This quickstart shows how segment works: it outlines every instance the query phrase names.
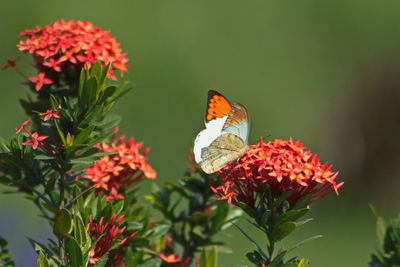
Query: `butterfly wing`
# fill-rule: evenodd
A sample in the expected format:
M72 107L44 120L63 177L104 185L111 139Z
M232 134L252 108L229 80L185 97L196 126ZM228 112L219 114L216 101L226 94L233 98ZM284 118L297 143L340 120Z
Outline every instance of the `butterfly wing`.
M249 118L247 110L243 105L238 103L234 103L232 107L232 109L228 118L225 122L222 131L222 133L231 133L236 135L243 139L244 143L248 145L249 127Z
M199 164L202 159L202 155L207 147L220 135L223 128L227 120L232 109L232 107L228 100L221 94L215 91L211 90L208 93L208 98L206 110L205 121L206 129L202 130L196 137L193 151L194 151L195 161Z
M243 139L236 135L231 133L223 133L214 140L205 150L202 156L202 159L199 163L204 172L208 174L216 172L224 167L229 162L238 158L247 150L247 146L244 142Z

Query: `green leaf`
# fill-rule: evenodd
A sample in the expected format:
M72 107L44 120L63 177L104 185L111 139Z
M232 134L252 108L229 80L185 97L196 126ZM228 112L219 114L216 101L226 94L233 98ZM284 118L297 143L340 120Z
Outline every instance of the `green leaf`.
M216 267L217 265L217 250L215 246L214 246L209 250L203 248L200 259L200 263L199 267Z
M297 227L307 223L313 220L313 218L309 218L305 219L301 221L295 222Z
M269 267L274 267L281 266L283 261L283 257L285 256L287 251L285 250L282 251L274 258Z
M271 211L272 210L266 210L262 216L261 218L261 222L263 226L267 225L269 217L270 217Z
M309 265L309 261L305 259L301 259L299 263L298 262L298 267L308 267Z
M46 255L42 252L44 251L39 251L39 256L37 262L37 267L50 267L50 264L48 260Z
M76 240L80 247L84 248L84 251L86 251L86 249L90 247L90 237L89 237L84 223L80 214L77 214L74 221L75 226L74 229L74 236Z
M288 250L288 252L289 252L295 249L305 243L318 239L324 237L321 235L314 235L316 236L312 236L297 243Z
M67 142L66 141L65 135L64 134L59 127L58 124L57 120L54 120L54 124L56 128L60 138L63 144L66 145Z
M290 210L279 216L276 222L278 224L289 221L295 221L305 215L310 209L308 208L301 208L303 209L294 210Z
M45 251L43 252L50 256L53 256L53 254L47 247L40 243L32 239L28 238L28 240L32 246L35 251L39 253L41 251Z
M114 214L120 214L122 211L124 207L124 200L117 200L119 201L114 201L112 206L112 210Z
M157 267L161 265L162 261L160 258L154 258L156 259L151 259L147 261L143 264L138 265L138 267Z
M294 222L286 222L284 223L279 225L276 230L272 233L272 236L271 236L274 242L280 241L291 233L296 229L296 223Z
M309 203L313 196L312 194L307 194L309 195L306 195L298 200L297 201L291 209L295 210L307 207L308 203Z
M193 224L200 224L206 221L207 217L204 213L199 211L196 211L191 215L190 220Z
M216 267L217 265L218 254L217 247L215 246L213 246L209 253L208 258L208 262L206 263L210 264L206 266L208 267Z
M247 259L251 262L257 265L258 267L259 265L263 259L261 255L256 251L252 251L254 252L250 252L246 254Z
M261 248L256 241L252 238L243 230L235 223L233 221L232 223L244 236L245 234L245 236L249 241L255 245L258 250L258 252L265 258L263 259L268 259L267 255L266 254Z
M385 238L387 225L385 221L382 217L378 217L376 220L376 232L379 243L382 247L384 244Z
M81 109L82 111L84 107L83 94L84 85L86 78L85 71L86 70L82 69L80 75L78 91L78 102Z
M70 265L76 267L84 267L84 261L82 251L78 243L74 238L70 237L68 240L67 252L70 260Z
M53 160L56 158L53 156L51 156L43 154L38 154L40 155L36 155L34 158L37 160Z
M95 128L95 126L88 126L88 127L82 130L75 138L74 143L77 144L85 144L89 142L85 142L90 138L90 136Z
M375 207L371 204L369 204L369 209L370 207L371 214L373 217L375 221L380 217Z
M144 236L149 237L153 239L156 239L166 234L170 228L170 226L165 224L162 224L150 230L144 234Z
M293 192L292 190L287 190L289 191L284 191L278 198L275 202L274 204L276 207L280 206L283 202L287 200Z
M50 178L47 182L45 188L45 192L48 193L52 192L54 188L58 177L55 175L51 177Z
M107 64L105 68L102 72L99 82L100 86L104 86L106 84L106 80L111 66L111 63L110 63L108 64Z
M239 205L239 207L243 209L249 216L253 218L257 218L257 212L255 210L245 203L244 202L240 202Z
M54 220L54 224L53 229L54 234L59 237L70 237L69 233L71 232L72 228L72 220L70 212L66 209L61 209L56 216Z
M68 132L67 134L66 141L65 145L67 148L73 145L74 143L74 136L70 133Z

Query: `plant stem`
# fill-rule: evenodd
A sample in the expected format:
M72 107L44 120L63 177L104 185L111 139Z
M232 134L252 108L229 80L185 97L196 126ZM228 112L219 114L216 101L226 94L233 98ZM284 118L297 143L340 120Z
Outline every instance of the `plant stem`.
M59 211L63 209L64 207L64 196L65 192L64 185L65 173L62 171L60 171L60 177L59 184L60 196L59 207ZM66 257L65 242L65 238L60 238L59 240L60 258L61 261L64 267L67 264Z
M274 242L270 240L269 239L269 243L268 250L269 256L268 263L271 263L273 259L273 255L275 246L275 242Z

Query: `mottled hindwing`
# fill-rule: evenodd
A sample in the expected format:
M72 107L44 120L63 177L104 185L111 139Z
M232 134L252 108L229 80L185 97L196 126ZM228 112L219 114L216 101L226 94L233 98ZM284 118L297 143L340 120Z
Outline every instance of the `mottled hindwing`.
M247 150L247 146L241 138L234 134L228 133L224 133L215 139L207 148L204 152L202 159L200 163L201 168L208 174L216 172L224 167L228 163L233 160L238 159Z
M234 103L231 111L228 118L225 123L223 127L222 133L231 133L236 135L242 138L246 144L248 143L249 127L249 119L248 112L246 108L246 107L241 104L237 103Z

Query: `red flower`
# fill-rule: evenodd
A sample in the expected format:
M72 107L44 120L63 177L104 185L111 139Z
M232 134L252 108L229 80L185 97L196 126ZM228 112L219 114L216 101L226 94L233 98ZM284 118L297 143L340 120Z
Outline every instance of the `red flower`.
M48 138L48 136L38 136L38 133L36 132L31 135L31 137L32 139L22 143L22 145L34 145L31 147L35 150L38 146L42 146L43 144L40 142Z
M15 69L17 68L16 61L20 58L16 59L12 59L10 58L8 59L7 60L7 64L3 65L1 68L1 70L8 69L6 68L11 67Z
M158 254L158 256L164 261L168 263L176 263L181 261L177 256L176 254L172 254L168 255L168 256L163 253Z
M57 110L48 110L44 113L39 113L40 116L45 116L43 120L46 121L50 119L51 118L55 118L59 119L60 117Z
M112 74L116 70L120 71L121 76L128 70L126 53L122 53L120 45L115 38L111 36L110 31L103 31L100 27L96 27L92 24L88 22L59 20L43 27L37 27L32 30L27 30L21 33L19 37L26 37L26 39L21 41L17 46L20 51L32 54L39 69L47 74L53 71L59 72L74 69L79 73L84 65L92 66L96 61L100 60L103 66L112 63L110 70L109 77L113 79L117 78Z
M146 178L151 180L156 179L157 175L153 168L149 165L145 156L149 153L149 149L146 149L142 152L143 143L135 143L133 137L126 141L124 135L109 144L105 142L99 145L100 150L104 152L116 152L113 154L104 156L91 167L86 169L86 174L82 177L90 179L98 194L107 195L107 201L124 198L123 191L130 186L143 180Z
M45 77L45 73L41 72L40 72L38 76L39 77L32 77L28 78L28 80L36 84L35 88L37 92L38 91L44 86L42 85L48 84L52 84L53 82L52 80Z
M263 193L263 184L267 184L270 186L272 193L278 196L283 192L291 190L293 191L289 198L289 202L294 203L303 196L311 194L312 198L310 202L317 200L333 190L338 194L338 190L344 183L336 184L335 179L339 173L331 171L333 165L321 164L316 154L312 154L300 141L295 142L291 139L288 141L277 139L266 144L260 138L260 143L252 146L239 160L230 163L217 173L217 174L225 184L211 190L220 195L220 199L225 199L229 203L237 205L240 201L252 206L256 203L256 198Z
M31 122L32 121L28 120L24 122L19 126L20 127L15 128L16 132L16 134L18 134L23 130L27 131L26 126L31 123Z
M90 223L89 225L88 232L92 240L92 242L96 242L94 248L91 249L90 253L89 266L93 266L117 244L118 244L117 249L108 254L108 258L112 260L114 267L124 266L123 261L123 255L117 255L118 251L119 251L128 244L131 239L136 236L138 232L135 232L126 237L121 240L121 238L126 230L125 226L120 229L120 225L124 219L123 215L118 218L114 213L110 219L109 223L104 224L104 217L100 218L99 222L95 222L91 215L89 219Z

